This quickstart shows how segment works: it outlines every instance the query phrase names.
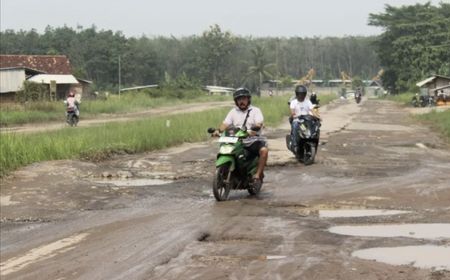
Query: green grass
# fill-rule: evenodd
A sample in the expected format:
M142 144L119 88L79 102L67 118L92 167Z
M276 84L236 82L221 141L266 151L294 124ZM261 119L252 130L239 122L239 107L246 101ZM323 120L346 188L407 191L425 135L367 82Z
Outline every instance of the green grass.
M117 152L133 153L159 149L187 142L195 142L205 140L209 137L205 130L209 127L216 127L222 122L229 110L224 108L195 113L156 117L125 123L110 123L100 126L81 128L67 128L56 131L30 134L1 134L0 149L0 175L3 176L13 170L32 163L49 160L70 159L81 158L91 160L100 160ZM266 124L271 125L279 123L288 112L287 101L285 97L254 99L254 104L262 109ZM170 127L166 126L166 120L170 120Z
M332 101L336 99L337 99L337 95L333 93L329 93L331 94L322 94L319 96L318 97L320 100L320 105L324 105L328 104Z
M429 113L422 114L413 116L414 118L423 124L430 126L434 130L438 132L445 138L447 142L450 142L450 110L447 110L440 112L434 110ZM400 93L402 94L388 96L385 99L394 101L405 105L409 105L412 99L415 94L413 93Z
M412 93L406 92L408 93L402 93L395 95L380 96L380 98L397 102L398 103L405 105L409 105L410 104L412 99L415 94L416 93Z
M190 98L184 98L152 97L144 93L131 93L123 94L120 98L116 95L111 96L106 100L82 100L80 111L84 119L94 117L99 114L114 114L132 112L168 105L175 105L196 102L219 101L227 100L226 96L206 96L200 91L197 96ZM54 121L65 122L65 106L62 101L55 102L31 102L24 104L1 105L0 110L0 126L7 126L31 123L36 123Z
M446 141L450 143L450 110L446 110L441 112L438 112L433 110L429 113L418 115L414 117L419 120L424 124L428 125L434 130L439 132L446 140Z

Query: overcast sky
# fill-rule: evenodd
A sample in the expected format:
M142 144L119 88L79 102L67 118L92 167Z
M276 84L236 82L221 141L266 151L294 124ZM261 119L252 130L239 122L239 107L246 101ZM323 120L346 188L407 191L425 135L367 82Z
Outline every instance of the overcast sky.
M161 35L168 36L173 35L177 37L196 34L200 34L212 24L219 24L223 29L238 35L266 36L303 37L321 36L374 35L381 33L381 29L367 25L369 13L379 13L384 11L385 3L394 6L409 5L428 2L419 0L271 0L118 0L0 0L0 29L29 30L33 28L42 33L46 26L60 27L66 25L75 29L78 25L86 28L95 25L99 29L121 31L128 37L145 35L150 36ZM442 1L436 0L430 1L436 5Z

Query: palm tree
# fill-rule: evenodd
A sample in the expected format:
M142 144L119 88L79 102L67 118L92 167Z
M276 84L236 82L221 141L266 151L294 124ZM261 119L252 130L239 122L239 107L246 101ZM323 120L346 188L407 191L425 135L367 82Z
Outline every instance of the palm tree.
M246 78L253 76L254 78L255 76L259 78L259 83L257 95L260 96L260 91L264 78L270 78L274 76L275 69L276 65L273 63L267 63L265 56L265 47L258 45L253 49L251 50L253 58L253 65L249 67Z

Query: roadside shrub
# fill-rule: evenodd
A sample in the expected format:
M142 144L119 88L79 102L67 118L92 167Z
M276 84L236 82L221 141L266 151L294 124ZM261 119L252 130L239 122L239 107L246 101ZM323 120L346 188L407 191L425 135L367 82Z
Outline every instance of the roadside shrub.
M49 100L49 89L47 85L35 83L27 81L24 81L22 90L17 93L16 97L16 101L23 103L27 102L28 101L38 101Z

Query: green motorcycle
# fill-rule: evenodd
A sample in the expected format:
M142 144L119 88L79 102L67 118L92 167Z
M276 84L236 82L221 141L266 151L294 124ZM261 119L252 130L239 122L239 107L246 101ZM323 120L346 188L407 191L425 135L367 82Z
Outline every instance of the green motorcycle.
M262 186L262 179L260 183L253 183L253 177L256 172L259 159L259 156L253 156L246 150L244 145L245 139L249 137L246 127L240 128L235 128L233 127L222 133L218 141L220 144L216 162L216 170L213 183L213 193L217 201L224 201L228 199L229 194L232 189L242 190L246 189L251 195L256 195L259 193ZM208 133L213 133L217 130L213 128L209 128ZM251 128L255 131L259 130L259 128Z

